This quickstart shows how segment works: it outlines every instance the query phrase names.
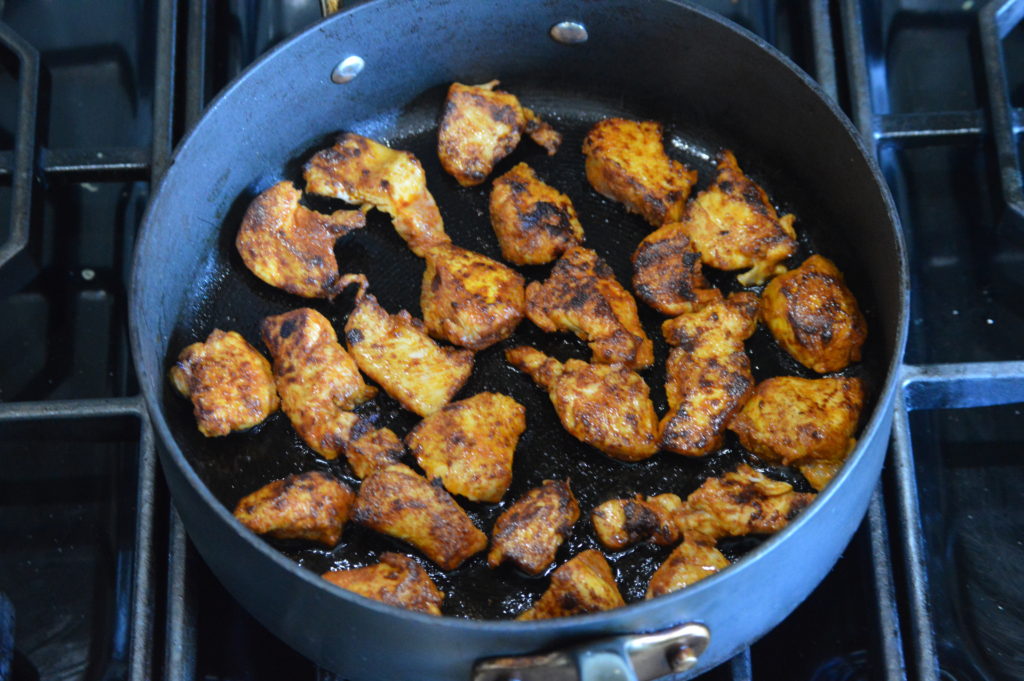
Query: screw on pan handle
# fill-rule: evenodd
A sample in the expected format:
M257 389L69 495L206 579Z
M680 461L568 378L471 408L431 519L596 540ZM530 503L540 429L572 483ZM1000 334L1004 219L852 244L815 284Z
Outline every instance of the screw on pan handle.
M482 660L475 665L472 681L650 681L669 675L682 673L694 667L710 641L710 634L707 628L698 623L687 623L660 632L612 637L544 654Z

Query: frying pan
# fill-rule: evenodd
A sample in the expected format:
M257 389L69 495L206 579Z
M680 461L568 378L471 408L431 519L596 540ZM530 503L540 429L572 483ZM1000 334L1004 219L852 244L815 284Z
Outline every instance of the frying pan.
M147 211L135 255L131 295L131 339L139 380L162 444L161 459L176 507L197 549L235 598L279 637L311 659L352 679L649 679L676 673L697 674L729 658L782 620L829 571L863 516L884 457L907 322L906 264L892 200L852 126L811 80L761 40L699 8L675 2L520 0L514 3L379 0L335 15L278 47L225 89L180 146ZM855 450L839 475L787 529L761 543L727 546L735 565L684 590L649 601L637 600L660 554L649 546L613 558L630 605L611 612L525 624L506 619L543 591L546 579L530 581L503 568L482 578L433 572L448 593L447 611L463 617L436 617L400 610L335 588L316 575L327 567L364 564L389 544L347 528L345 546L336 553L267 543L236 524L228 509L246 492L287 473L321 467L346 478L345 462L325 463L302 446L279 414L251 432L207 442L196 431L188 403L172 393L165 375L178 350L217 327L237 329L256 344L262 317L311 303L266 287L245 270L232 246L239 219L253 196L280 179L300 180L302 162L344 129L417 153L454 243L499 257L486 212L488 186L463 190L440 170L432 147L444 90L451 81L482 83L494 78L567 135L561 151L550 159L524 141L494 175L523 159L574 200L584 221L588 245L606 257L621 281L629 281L629 255L650 228L586 186L578 144L589 125L612 114L663 121L670 154L698 168L704 185L713 177L713 155L727 147L782 208L797 213L802 256L817 250L836 260L866 312L870 328L866 360L850 371L868 379L872 397ZM621 464L576 443L559 427L545 395L501 362L501 345L479 354L473 378L461 397L487 389L507 392L528 407L528 429L518 449L510 500L545 477L568 476L585 512L606 498L638 491L688 493L707 477L746 461L763 466L729 439L724 451L697 462L663 453L640 465ZM410 255L383 216L371 212L367 228L337 246L343 271L364 271L385 308L417 311L422 262ZM807 373L775 350L763 329L750 342L756 377ZM561 357L588 355L574 339L541 334L525 322L517 339ZM403 433L414 421L385 397L374 402L366 416ZM312 302L340 328L353 301ZM559 562L593 542L584 522L559 554ZM661 364L645 374L660 412L665 410ZM501 507L467 506L477 524L486 530ZM664 359L654 312L642 309L642 318ZM528 279L544 278L547 268L523 268ZM735 289L731 274L713 282Z

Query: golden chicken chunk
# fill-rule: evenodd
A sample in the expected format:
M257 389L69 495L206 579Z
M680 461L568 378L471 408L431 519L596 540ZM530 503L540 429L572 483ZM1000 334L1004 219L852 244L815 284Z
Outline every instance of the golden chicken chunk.
M632 284L636 295L645 303L663 314L674 316L695 311L720 297L719 292L708 283L702 272L701 257L683 231L679 223L669 223L656 230L643 239L632 256L633 270Z
M542 485L529 491L501 514L495 523L492 534L491 548L488 554L488 565L493 568L507 561L529 574L535 575L544 571L554 562L556 552L569 534L580 514L580 509L567 481L545 480Z
M591 549L582 552L552 572L549 588L534 604L531 608L520 615L517 620L537 620L585 614L614 609L625 605L610 566L601 552Z
M831 261L819 255L813 255L797 268L775 278L765 287L761 301L762 316L776 341L793 357L803 365L819 373L840 371L861 358L861 348L866 339L867 325L854 296L844 282L843 275Z
M556 152L562 137L528 108L523 107L514 95L495 89L500 81L494 80L474 87L454 82L448 91L438 135L438 152L442 167L463 186L474 186L483 182L498 162L514 150L525 132L552 155Z
M360 369L406 408L421 416L427 416L439 410L458 392L469 378L473 365L473 351L439 346L425 331L422 323L404 310L395 315L388 314L372 295L360 295L355 308L345 324L345 336L348 347Z
M473 523L467 514L443 488L430 482L405 465L396 464L373 472L362 481L352 513L352 520L383 534L405 541L418 549L429 559L445 570L453 570L471 556L487 547L487 537Z
M298 204L302 193L289 182L280 182L257 196L247 210L236 238L236 247L246 266L264 282L293 294L309 298L334 298L344 287L344 280L340 277L333 244L342 236L365 225L365 215L360 211L336 211L329 215L310 210Z
M790 214L779 217L764 190L743 173L731 151L724 150L719 158L716 182L693 200L682 223L682 229L700 253L704 264L719 269L728 271L751 268L737 277L743 286L757 285L786 270L782 262L796 251L796 233L793 227L795 217Z
M652 121L639 122L618 118L611 118L599 122L590 130L583 143L582 151L586 157L585 168L587 179L597 192L609 198L623 203L628 211L639 214L654 227L680 220L692 187L697 180L697 173L667 156L662 141L663 125Z
M662 448L688 456L702 456L722 447L726 423L750 396L754 382L744 342L757 328L758 296L748 292L738 292L693 312L682 315L663 324L663 332L668 343L673 346L666 363L666 394L669 410L660 423L660 440Z
M444 231L443 221L434 199L427 189L425 174L419 161L409 152L393 150L373 140L354 133L344 133L338 139L335 145L314 155L305 166L304 175L307 192L337 198L352 204L376 208L391 216L395 229L416 255L422 257L428 248L450 242Z
M686 536L651 577L646 594L648 599L682 589L708 577L731 564L716 547L714 540L696 533Z
M324 579L344 589L381 602L411 610L440 616L444 596L422 566L407 556L392 552L384 552L379 563L361 568L328 571L322 575Z
M355 439L348 442L344 450L346 459L358 478L363 479L374 470L399 462L405 451L401 441L394 432L387 428L374 429L363 432L368 422L360 421L353 430L353 435Z
M653 364L653 345L640 323L636 303L630 294L616 279L612 270L602 258L593 250L575 246L565 252L552 269L549 278L543 282L531 282L526 289L526 314L533 323L546 332L570 331L588 343L593 354L592 361L603 363L621 363L631 368L643 368Z
M526 163L520 163L494 181L490 199L490 219L505 259L519 265L548 263L558 257L569 247L584 242L584 232L570 198L541 180Z
M243 525L258 534L265 534L278 539L303 539L334 547L339 541L344 526L348 519L355 495L349 487L342 482L323 472L311 471L272 482L240 500L233 514Z
M649 388L640 375L621 364L590 364L573 358L563 364L530 347L520 346L506 351L506 358L510 364L527 374L540 386L546 390L563 425L572 436L620 460L636 461L648 458L657 451L657 416L649 396Z
M426 254L426 268L423 274L420 303L427 331L433 336L473 350L481 350L511 335L523 317L525 308L524 280L521 275L505 265L481 254L449 244L430 249Z
M449 404L420 422L406 437L406 444L429 479L440 479L448 491L474 501L495 503L500 501L512 480L512 465L514 452L520 436L526 429L525 408L510 397L499 393L485 392L463 400Z
M649 540L658 545L670 545L681 539L681 533L675 519L684 507L684 503L679 496L668 493L645 498L639 495L631 499L612 499L597 506L591 513L591 519L595 534L601 545L610 550L618 551L639 542Z
M204 342L194 343L184 348L169 371L169 379L180 394L192 400L199 431L206 437L215 437L254 427L263 421L280 406L269 362L237 332L215 329Z

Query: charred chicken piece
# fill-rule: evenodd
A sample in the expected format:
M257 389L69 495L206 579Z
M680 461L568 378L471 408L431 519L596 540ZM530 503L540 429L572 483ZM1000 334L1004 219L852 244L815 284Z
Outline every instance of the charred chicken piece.
M561 141L561 136L529 109L523 107L515 96L495 88L500 81L494 80L474 87L454 82L448 90L438 136L438 152L442 167L463 186L474 186L483 182L498 162L514 150L524 132L546 149L549 155L554 155Z
M685 537L651 577L646 594L648 599L682 589L710 576L729 565L729 560L716 548L714 539L695 533Z
M692 187L697 180L697 173L667 156L662 141L662 124L651 121L640 122L616 118L599 121L589 132L584 141L582 150L586 158L585 168L587 179L597 192L609 198L623 203L628 211L640 214L647 222L656 227L680 220Z
M572 436L620 460L636 461L651 457L658 449L656 436L657 418L647 385L639 374L620 364L590 364L573 358L563 364L527 345L506 350L506 359L513 366L527 374L540 386L546 390L563 425Z
M494 525L491 547L488 556L488 565L493 568L506 561L510 562L528 574L535 575L545 571L554 561L557 550L569 534L580 514L579 506L571 491L568 481L545 480L542 485L529 491L500 515Z
M184 348L169 371L169 379L180 394L191 399L199 431L206 437L217 437L256 426L278 409L279 403L269 362L237 332L215 329L204 342L194 343Z
M387 428L374 429L359 433L366 427L367 421L359 421L352 436L356 439L349 441L344 450L346 459L357 477L363 479L373 471L399 462L405 451L402 442L393 431Z
M797 268L773 279L764 289L761 302L762 316L775 339L788 353L803 365L819 373L840 371L861 358L861 348L867 336L867 326L854 296L844 282L843 275L831 261L819 255L813 255Z
M701 257L679 223L669 223L656 230L643 239L632 256L633 270L633 289L642 301L663 314L674 316L694 311L720 298L719 292L708 283L702 272Z
M352 520L381 533L407 542L415 547L444 570L453 570L471 556L487 547L487 536L476 528L466 513L443 488L428 481L405 465L396 464L373 472L361 483L352 514Z
M575 246L565 252L553 268L547 280L543 282L531 282L526 289L526 314L533 323L546 332L570 331L589 344L593 354L592 361L603 363L621 363L631 368L643 368L653 364L653 345L640 323L636 303L628 291L617 281L611 268L592 250Z
M683 229L701 255L704 264L719 269L728 271L751 268L738 276L738 281L745 286L758 285L775 275L786 271L781 262L794 253L796 246L796 233L793 227L795 217L790 214L779 217L764 190L743 173L731 151L725 149L719 157L717 182L692 201L686 216L682 222Z
M409 152L393 150L373 140L354 133L344 133L338 139L335 145L314 155L305 166L304 175L307 192L332 197L367 208L373 207L390 215L396 230L416 255L422 257L428 248L450 242L444 231L443 221L434 199L427 189L424 171L419 161Z
M474 501L495 503L500 501L512 480L512 465L514 452L520 436L526 429L525 408L510 397L498 393L484 392L464 400L448 404L419 423L406 437L407 446L429 478L440 479L448 491Z
M645 498L639 495L632 499L612 499L597 506L591 513L591 519L597 538L603 547L613 551L618 551L640 542L649 540L658 545L671 545L681 539L681 533L675 519L684 507L684 503L677 495L668 493Z
M381 602L410 610L439 615L444 596L422 566L410 557L392 552L386 552L381 555L379 563L361 568L328 571L322 575L324 579L344 589Z
M374 296L361 294L353 311L346 322L345 335L348 347L360 369L406 408L421 416L427 416L437 411L459 391L468 379L473 367L473 352L439 346L426 332L422 323L404 310L392 316L379 305Z
M430 249L426 254L426 268L423 276L421 292L421 307L427 330L433 336L473 350L481 350L511 335L523 317L525 307L524 280L521 275L505 265L478 253L448 244Z
M490 219L505 259L519 265L548 263L558 257L569 247L583 242L584 232L570 198L543 182L527 164L520 163L494 181L490 199Z
M744 342L757 328L758 296L748 292L736 292L729 297L707 305L697 312L682 315L663 324L663 332L668 343L673 346L666 363L666 395L670 409L660 423L660 442L664 449L688 456L702 456L721 447L724 439L723 433L730 418L750 396L754 382Z
M534 604L531 608L520 615L517 620L535 620L571 616L609 610L625 605L610 566L601 551L591 549L582 552L552 572L549 588Z
M308 209L300 205L301 192L289 182L281 182L268 189L255 198L246 212L236 239L236 247L246 266L264 282L293 294L309 298L334 298L343 287L334 253L335 241L348 233L365 225L365 217L362 212L340 210L328 215Z
M245 526L256 533L280 539L302 539L320 543L328 547L334 547L340 539L344 525L348 519L355 495L349 487L342 482L323 472L311 471L272 482L240 500L234 511L234 516Z

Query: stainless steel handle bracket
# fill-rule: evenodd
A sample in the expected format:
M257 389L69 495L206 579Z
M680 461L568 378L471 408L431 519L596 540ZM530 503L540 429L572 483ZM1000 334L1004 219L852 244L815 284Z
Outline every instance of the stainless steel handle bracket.
M633 634L597 640L544 654L494 658L479 661L474 668L472 681L650 681L669 675L682 673L693 667L710 642L710 631L699 623L686 623L663 631L647 634Z

